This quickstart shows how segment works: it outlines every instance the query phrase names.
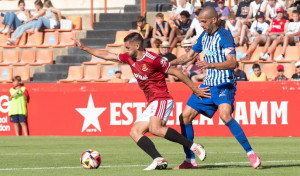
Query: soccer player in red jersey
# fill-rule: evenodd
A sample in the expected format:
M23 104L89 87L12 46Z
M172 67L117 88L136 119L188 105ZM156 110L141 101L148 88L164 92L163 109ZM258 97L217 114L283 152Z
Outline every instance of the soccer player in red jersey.
M143 134L149 132L152 134L180 144L188 148L192 151L203 161L206 155L203 146L191 142L172 128L166 127L166 123L173 107L173 99L169 93L165 80L165 74L171 74L177 77L193 91L199 98L204 97L210 97L210 95L207 88L197 88L188 77L175 68L170 66L169 62L158 55L143 48L143 39L141 35L137 33L132 33L124 38L124 41L126 49L126 53L120 54L115 54L103 49L95 49L87 47L79 41L75 39L78 47L83 50L93 55L106 60L124 63L130 65L133 73L138 82L140 88L144 91L148 104L146 109L136 121L131 129L130 134L131 138L136 142L138 146L150 156L152 157L153 161L145 170L164 169L167 167L167 160L162 157L155 147L154 143L147 137Z

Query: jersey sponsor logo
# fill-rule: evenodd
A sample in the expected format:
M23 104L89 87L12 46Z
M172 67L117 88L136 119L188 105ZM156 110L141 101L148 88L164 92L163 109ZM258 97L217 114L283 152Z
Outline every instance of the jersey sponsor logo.
M162 66L162 67L166 67L167 63L168 60L164 58L162 58L160 62Z
M143 76L138 73L134 73L135 78L142 80L147 80L148 79L147 75Z
M148 69L146 64L143 64L142 69L142 71L147 71Z
M203 52L205 56L217 56L217 51L213 51L206 49L204 49Z

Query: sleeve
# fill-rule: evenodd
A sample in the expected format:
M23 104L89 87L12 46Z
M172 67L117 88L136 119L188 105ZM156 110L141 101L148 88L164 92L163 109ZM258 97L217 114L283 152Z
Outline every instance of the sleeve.
M226 6L224 10L223 16L224 14L225 18L226 16L227 18L230 13L230 11L228 7Z
M235 55L236 53L235 49L235 45L234 40L230 32L225 30L224 30L222 31L221 32L221 36L222 34L221 41L221 47L224 48L225 54L225 56L230 55Z
M153 62L153 68L157 71L161 72L162 73L167 73L170 67L170 64L167 59L165 59L161 57L157 57Z
M264 29L262 33L263 34L264 34L268 31L269 27L270 26L266 23L264 23Z
M194 18L192 21L191 26L190 24L190 28L195 29L196 21L194 21L198 19Z
M202 32L202 33L198 39L196 44L192 47L192 51L193 50L198 53L202 52L203 48L202 50L202 39L205 33L206 32Z
M128 64L129 63L128 59L131 57L127 54L129 53L123 53L121 54L117 54L117 56L118 60L124 63Z
M255 29L257 21L254 21L251 26L250 29L250 33L253 34L257 31Z

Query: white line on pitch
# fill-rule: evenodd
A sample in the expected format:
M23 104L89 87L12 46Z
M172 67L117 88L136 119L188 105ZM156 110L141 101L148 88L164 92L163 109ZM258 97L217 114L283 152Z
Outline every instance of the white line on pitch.
M83 168L81 167L73 167L69 166L71 167L49 167L31 168L0 168L0 171L4 171L19 170L46 170L63 169L74 169ZM105 165L99 167L106 168L112 168L129 167L145 167L148 165ZM222 163L210 163L200 164L203 165L222 165L239 164L250 164L250 162L226 162ZM281 160L276 161L262 161L262 163L296 163L300 162L300 160ZM176 166L179 164L168 164L171 166Z

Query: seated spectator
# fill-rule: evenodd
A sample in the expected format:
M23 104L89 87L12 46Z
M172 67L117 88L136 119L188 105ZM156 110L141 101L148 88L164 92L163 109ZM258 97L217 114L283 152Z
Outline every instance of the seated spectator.
M43 16L38 18L37 22L34 27L30 32L38 32L40 28L41 29L58 29L60 25L59 24L60 20L62 19L60 10L54 8L52 3L51 0L45 0L44 3L44 7L45 5L46 14Z
M240 37L242 24L241 24L240 20L236 20L236 17L234 13L233 12L229 14L228 19L226 22L225 28L230 31L234 39L236 45L238 46L239 44L240 39L238 38Z
M283 41L283 46L282 53L274 59L276 60L274 61L278 61L283 59L285 55L287 47L290 44L294 44L300 40L300 29L299 12L296 10L294 10L293 13L293 22L290 22L288 25L288 31L284 37ZM273 51L269 51L270 54ZM272 47L271 45L270 49ZM281 42L282 44L282 41L280 41ZM273 47L274 49L274 46Z
M235 69L234 70L234 74L236 78L237 81L247 81L247 77L245 72L244 71L239 69L239 64L237 61L237 65Z
M234 5L231 9L232 13L233 11L235 15L236 14L238 7L239 3L238 0L234 0Z
M14 30L18 27L22 25L22 24L27 22L27 21L30 17L30 11L26 11L25 8L25 4L24 0L19 0L18 5L20 11L16 12L17 13L11 12L7 12L4 16L4 18L2 22L4 26L3 28L0 28L0 33L10 33L10 30Z
M284 66L283 65L279 65L277 66L278 76L275 77L275 81L288 81L288 79L284 74Z
M119 70L117 70L116 72L115 70L114 77L108 82L113 83L126 83L130 81L127 79L123 79L121 78L122 74L123 73Z
M169 29L169 24L165 21L164 20L164 15L162 13L158 13L157 15L156 13L156 20L153 28L152 37L150 41L151 41L151 47L154 48L158 48L158 47L163 41L167 41L168 39L169 33L170 27Z
M262 53L260 53L260 59L263 60L270 60L271 58L270 59L271 52L273 52L278 44L283 42L284 36L287 31L289 22L287 21L289 20L284 19L284 10L282 7L278 7L280 8L276 9L277 17L274 19L273 19L269 29L267 33L266 34L266 43L264 47L264 49ZM270 45L272 45L273 46L269 48Z
M300 61L298 61L295 65L296 69L296 73L292 75L292 80L295 81L300 81Z
M200 24L199 18L199 14L201 10L202 9L197 9L195 12L195 17L192 21L191 25L185 36L185 38L182 42L182 44L184 40L190 40L194 46L194 44L195 44L202 33L204 31ZM195 30L196 34L194 36L194 32Z
M277 2L277 0L268 0L268 2L266 10L266 20L270 23L273 21L271 20L277 17L276 10L277 9L280 7L285 8L285 4L284 4L281 2Z
M227 19L229 14L230 14L230 11L228 7L224 5L225 1L223 0L218 0L218 7L215 8L217 12L221 12L222 16L221 18L222 20L226 20Z
M43 4L41 0L36 0L34 3L36 10L36 11L33 15L33 16L28 19L26 23L18 27L14 32L11 38L9 39L8 40L7 44L10 45L16 45L17 40L22 36L25 31L29 29L33 29L37 22L37 19L45 14L45 10L43 8Z
M171 20L176 21L174 20L179 20L180 18L180 13L183 11L188 11L192 20L194 18L194 14L195 10L194 6L188 2L186 1L188 0L179 0L179 5L178 5L175 13L171 19Z
M266 74L261 72L261 70L260 65L255 63L255 65L254 63L252 67L253 71L253 72L250 77L249 81L266 81L268 80Z
M138 16L137 19L136 24L137 22L137 30L143 38L144 40L144 47L146 48L150 47L150 40L152 36L152 28L150 24L146 23L146 21L145 17L141 16Z
M171 53L171 49L168 41L164 41L161 45L160 51L159 55L164 58L168 60L168 62L170 62L176 59L177 57L173 54Z
M218 25L224 28L226 27L226 21L222 19L222 13L221 12L217 12L218 16Z
M169 38L169 43L171 44L171 48L173 48L177 46L177 42L181 42L185 37L185 35L189 29L191 25L190 15L187 11L183 11L180 13L181 19L182 20L177 20L175 21L175 25L171 30Z
M209 0L204 3L204 7L209 6L214 7L214 8L218 7L218 3L214 0Z
M238 5L237 11L236 14L236 18L240 20L246 19L250 11L250 3L253 1L249 0L243 0L245 1L241 1Z

